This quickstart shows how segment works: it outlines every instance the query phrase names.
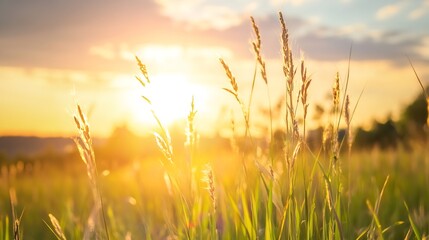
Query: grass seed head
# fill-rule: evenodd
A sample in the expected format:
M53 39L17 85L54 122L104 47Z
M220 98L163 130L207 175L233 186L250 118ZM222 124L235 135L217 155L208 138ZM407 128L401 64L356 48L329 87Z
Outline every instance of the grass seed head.
M203 171L203 176L202 181L206 183L207 185L206 190L208 190L213 206L214 212L216 212L216 199L215 192L216 190L215 185L215 181L213 171L211 165L207 164L204 170Z
M146 65L142 63L140 59L136 56L135 56L137 63L141 72L145 78L148 84L150 83L150 81L146 66ZM137 77L137 81L138 79L140 83L144 86L145 86L145 83L142 81L143 80Z
M338 110L340 98L340 83L339 72L336 73L335 82L333 88L333 101L335 111L337 108Z
M229 67L226 63L222 58L219 58L220 62L224 69L227 76L230 80L230 83L232 87L233 91L233 93L238 94L238 86L236 80L231 71Z
M253 49L256 55L256 57L261 69L260 71L262 78L266 85L268 82L266 69L266 65L265 62L262 57L261 52L261 38L258 26L257 26L255 21L253 17L249 17L251 18L252 25L256 38L252 43Z
M62 240L66 240L66 239L65 235L58 221L55 217L54 215L50 214L48 215L52 224L54 228L53 230L54 230L58 238Z

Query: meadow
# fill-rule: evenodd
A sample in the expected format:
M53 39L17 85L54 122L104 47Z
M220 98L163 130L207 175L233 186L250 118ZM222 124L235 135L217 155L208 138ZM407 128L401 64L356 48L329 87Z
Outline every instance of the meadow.
M189 113L183 128L173 134L158 116L148 92L151 82L150 63L143 63L136 57L139 74L134 81L140 81L142 92L142 105L147 107L157 125L152 142L135 146L144 152L126 157L127 161L107 161L115 154L128 151L129 143L118 143L114 153L98 148L93 142L90 125L84 110L78 104L74 118L77 128L76 149L66 156L44 156L48 159L30 164L18 161L2 166L0 186L0 238L5 239L426 239L429 233L429 163L427 141L414 142L411 148L400 147L384 149L355 150L353 146L354 133L352 125L355 109L359 107L358 98L352 106L347 92L349 77L341 79L339 73L333 78L330 110L326 112L328 121L323 127L322 135L310 136L308 109L313 103L309 102L307 91L312 85L304 60L297 60L289 46L289 35L281 13L279 19L282 47L285 92L282 107L276 110L272 104L261 39L257 23L251 18L254 37L252 44L256 67L252 85L261 80L267 87L260 89L252 88L250 93L241 93L239 77L232 72L234 63L228 63L221 59L219 63L225 72L225 96L232 98L241 111L242 120L238 121L232 119L228 137L205 137L198 134L198 113L193 100L189 104ZM267 131L256 131L254 124L257 114L251 108L254 91L265 91L269 108L263 118ZM309 145L309 138L316 141Z

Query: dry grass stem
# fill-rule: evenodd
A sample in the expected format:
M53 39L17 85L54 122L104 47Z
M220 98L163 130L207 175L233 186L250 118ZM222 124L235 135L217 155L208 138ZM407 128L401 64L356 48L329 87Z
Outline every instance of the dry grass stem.
M52 224L54 228L53 230L54 230L58 238L62 240L66 240L66 239L65 235L58 221L55 217L54 215L50 214L48 215Z
M205 169L203 171L203 177L202 181L206 183L207 185L206 189L208 190L213 207L213 211L216 212L217 205L216 204L216 199L215 192L216 190L215 185L215 181L212 168L211 165L207 164Z
M350 151L352 146L353 140L351 129L351 122L350 105L350 100L349 95L346 96L345 109L345 119L347 127L347 138L349 153Z
M15 219L13 227L13 230L14 240L18 240L22 239L20 237L20 221L19 219Z
M109 236L106 219L104 212L103 200L101 194L100 188L99 188L97 180L98 176L97 169L93 147L93 143L90 132L89 125L83 112L79 104L77 107L78 114L74 116L74 120L77 127L79 135L73 139L76 145L82 160L85 164L87 169L87 174L90 181L93 198L95 206L94 207L96 213L101 212L104 225L105 234L107 239L109 239Z
M224 88L223 89L233 95L236 100L240 106L245 121L246 127L246 134L249 133L250 127L249 111L246 108L243 102L240 98L238 94L238 85L235 78L232 73L227 63L221 58L219 60L224 69L225 72L230 82L232 89Z
M339 72L337 72L335 77L335 81L334 85L332 89L333 99L333 112L334 116L340 115L338 116L338 120L339 122L341 118L340 105L340 81ZM338 127L334 127L333 129L331 141L332 151L332 152L335 162L338 158L339 149L338 134Z
M257 26L255 21L253 17L250 17L252 23L252 27L256 36L256 40L252 42L254 52L255 52L257 59L261 69L261 75L266 85L268 82L266 69L266 65L265 62L262 57L261 52L261 38L258 26Z
M135 57L135 58L139 67L139 68L141 72L145 78L147 82L146 83L141 79L142 78L136 77L136 78L144 87L146 84L147 83L148 85L150 82L150 81L146 66L146 65L142 63L140 59L136 56Z
M288 31L282 14L280 11L279 15L279 19L281 26L282 30L281 39L282 46L283 64L283 70L284 74L288 81L292 81L290 84L291 89L293 90L293 81L295 72L294 67L292 55L292 52L289 45L289 38Z
M219 60L224 69L227 76L230 80L230 81L233 91L231 91L234 95L238 95L238 86L236 80L231 71L229 67L221 57Z
M74 118L75 123L78 129L79 136L73 139L77 147L80 154L82 160L85 164L87 168L87 174L90 180L90 182L93 186L94 190L96 186L96 168L95 157L94 152L92 146L92 140L90 135L89 126L80 106L81 105L77 105L78 114ZM96 195L94 191L94 198Z
M170 135L168 129L164 126L153 108L152 102L149 97L142 95L142 99L149 104L151 113L158 126L160 130L159 132L155 132L154 137L155 135L156 142L158 146L161 150L167 160L169 164L173 164L173 149ZM142 78L136 77L136 78L140 83L145 90L146 90L148 86L151 82L147 70L146 65L142 63L140 59L136 55L135 57L138 65L141 72L145 78L146 82L141 79Z
M194 146L197 138L194 123L195 116L197 112L195 109L194 98L195 97L192 97L191 106L191 110L188 115L187 120L186 136L186 140L185 145L190 146L192 149Z
M171 140L168 136L167 139L156 132L154 132L154 137L155 135L156 142L161 151L164 155L164 157L169 161L167 162L173 163L173 151L171 143Z
M339 104L340 98L340 80L339 73L337 72L335 77L335 81L334 85L332 89L333 97L333 102L334 112L337 113L338 113Z
M12 211L13 229L13 238L14 240L18 240L21 239L20 220L22 216L18 218L15 211L15 208L17 204L17 199L16 192L14 188L10 188L9 191L9 196L10 206Z
M286 112L286 128L289 129L289 117L292 124L292 132L294 137L299 138L299 132L297 127L297 123L294 105L294 81L296 70L294 66L293 59L293 55L289 45L289 36L285 21L281 12L279 12L279 19L281 26L282 30L281 39L282 46L283 64L283 73L285 77L286 81L286 91L287 97L285 98L287 111Z
M232 73L227 63L221 58L220 57L220 62L224 69L227 76L230 81L230 82L232 89L233 90L226 88L222 88L226 91L230 93L234 96L236 100L240 105L243 111L244 116L245 114L246 121L248 120L247 117L247 111L245 111L244 105L240 98L239 99L238 90L238 85L235 78Z
M307 68L305 67L304 60L301 60L301 79L302 81L300 93L301 93L301 101L303 108L303 112L304 130L303 128L304 139L305 141L306 127L306 120L308 111L308 107L309 105L307 101L308 99L308 89L312 80L307 76Z

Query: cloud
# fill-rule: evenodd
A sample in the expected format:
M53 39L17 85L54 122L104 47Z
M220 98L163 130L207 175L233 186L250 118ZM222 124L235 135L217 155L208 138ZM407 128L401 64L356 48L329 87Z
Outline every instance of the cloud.
M340 3L345 4L350 4L354 1L352 0L339 0Z
M271 4L276 7L281 6L285 4L291 4L293 6L299 6L311 1L307 0L270 0Z
M411 20L416 20L420 19L424 16L429 12L429 1L427 0L425 0L416 8L409 13L408 18Z
M160 5L162 14L176 21L187 24L188 28L211 29L223 30L237 25L241 23L243 19L242 15L242 11L237 11L226 4L212 4L212 2L201 0L179 0L175 1L165 0L154 0ZM254 4L250 3L244 7L244 13L250 9L254 8Z
M174 48L167 54L175 54L176 47L190 59L204 59L203 55L213 57L215 62L219 56L232 56L236 59L253 59L250 43L253 34L247 11L255 11L261 7L261 0L235 6L227 1L221 0L217 5L212 3L207 4L205 0L184 0L171 2L170 11L166 0L151 1L147 0L128 0L124 3L111 0L87 2L83 5L75 1L58 2L22 0L23 1L4 1L0 3L0 59L0 66L31 67L90 71L135 72L135 66L125 59L144 49L144 54L150 53L150 47L158 46L158 50L152 52L152 60L165 46ZM355 48L354 55L363 60L367 57L371 59L400 56L407 54L424 60L423 56L417 55L415 51L421 41L402 37L407 34L395 31L385 32L375 29L371 29L369 24L356 23L343 27L334 27L322 24L323 16L317 21L312 21L299 16L286 15L286 22L289 30L291 44L296 53L301 49L309 56L322 60L337 60L346 58L352 41ZM281 58L280 45L280 26L277 13L254 15L262 35L262 51L265 58ZM174 19L172 6L183 12L191 11L197 20L186 22ZM224 21L210 22L212 18L222 19L223 14L227 16ZM193 61L198 65L204 61ZM264 7L272 10L269 5Z
M419 45L414 48L416 54L421 57L429 61L429 37L426 36L426 37L421 38L420 43Z
M395 4L387 5L379 9L376 13L376 19L382 21L382 20L386 20L398 14L400 11L402 7L403 6L399 3L397 4Z
M161 14L163 10L158 4L149 0L128 0L121 2L113 0L84 2L84 5L76 1L57 2L53 3L48 0L41 0L36 3L30 0L22 1L4 1L0 3L0 52L0 66L33 68L35 67L44 68L99 71L133 71L135 66L131 65L120 57L121 49L131 46L152 44L167 45L217 47L231 48L244 45L246 53L248 49L247 43L250 35L250 28L244 27L242 22L235 26L229 26L229 20L217 21L217 28L205 28L197 27L190 30L187 23L177 22L172 19ZM213 18L223 19L223 14L235 16L228 10L214 6L207 6L208 15L200 14L201 18L207 20L200 22L201 26L210 24L207 19ZM242 35L244 39L233 39L228 37ZM248 9L256 8L254 4L248 4ZM230 29L239 30L235 33Z
M420 18L426 14L426 10L422 8L418 8L409 13L409 19L414 20L416 20Z
M94 50L94 46L98 47L105 45L107 41L113 43L130 40L141 41L154 35L148 33L157 31L156 27L167 28L169 20L157 14L157 6L148 0L144 1L127 0L126 2L119 2L114 0L82 2L70 1L52 2L48 0L28 1L2 1L0 5L0 41L1 45L0 52L0 65L7 66L38 67L80 69L98 69L107 68L120 69L124 67L107 59L100 61L100 48Z
M420 55L415 51L417 46L423 46L419 36L408 34L402 31L383 31L371 28L367 25L362 23L358 23L341 27L333 27L324 25L320 23L315 24L311 22L299 18L287 17L286 21L289 29L290 43L295 53L299 53L302 50L308 57L321 61L337 61L346 60L351 46L353 46L352 58L359 61L372 60L387 60L397 64L407 64L405 56L409 56L414 58L418 61L429 62L426 58ZM215 38L221 38L228 48L233 49L233 53L237 56L248 58L253 57L249 42L252 37L252 31L248 22L244 22L240 25L223 32L207 32L208 36ZM262 52L264 57L272 59L281 57L280 46L280 27L276 15L271 15L267 17L255 19L261 31L262 43Z

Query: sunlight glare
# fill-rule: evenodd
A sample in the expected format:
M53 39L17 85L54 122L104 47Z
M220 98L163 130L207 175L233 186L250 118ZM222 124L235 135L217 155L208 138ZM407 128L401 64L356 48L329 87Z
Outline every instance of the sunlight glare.
M129 99L130 109L133 122L140 123L154 122L150 112L150 106L140 97L144 95L149 98L157 115L163 123L169 125L179 120L185 120L190 110L192 96L198 99L199 103L204 102L204 91L201 86L190 84L185 75L183 74L159 74L153 76L148 87L147 91L142 91L142 88L133 89L132 99Z

